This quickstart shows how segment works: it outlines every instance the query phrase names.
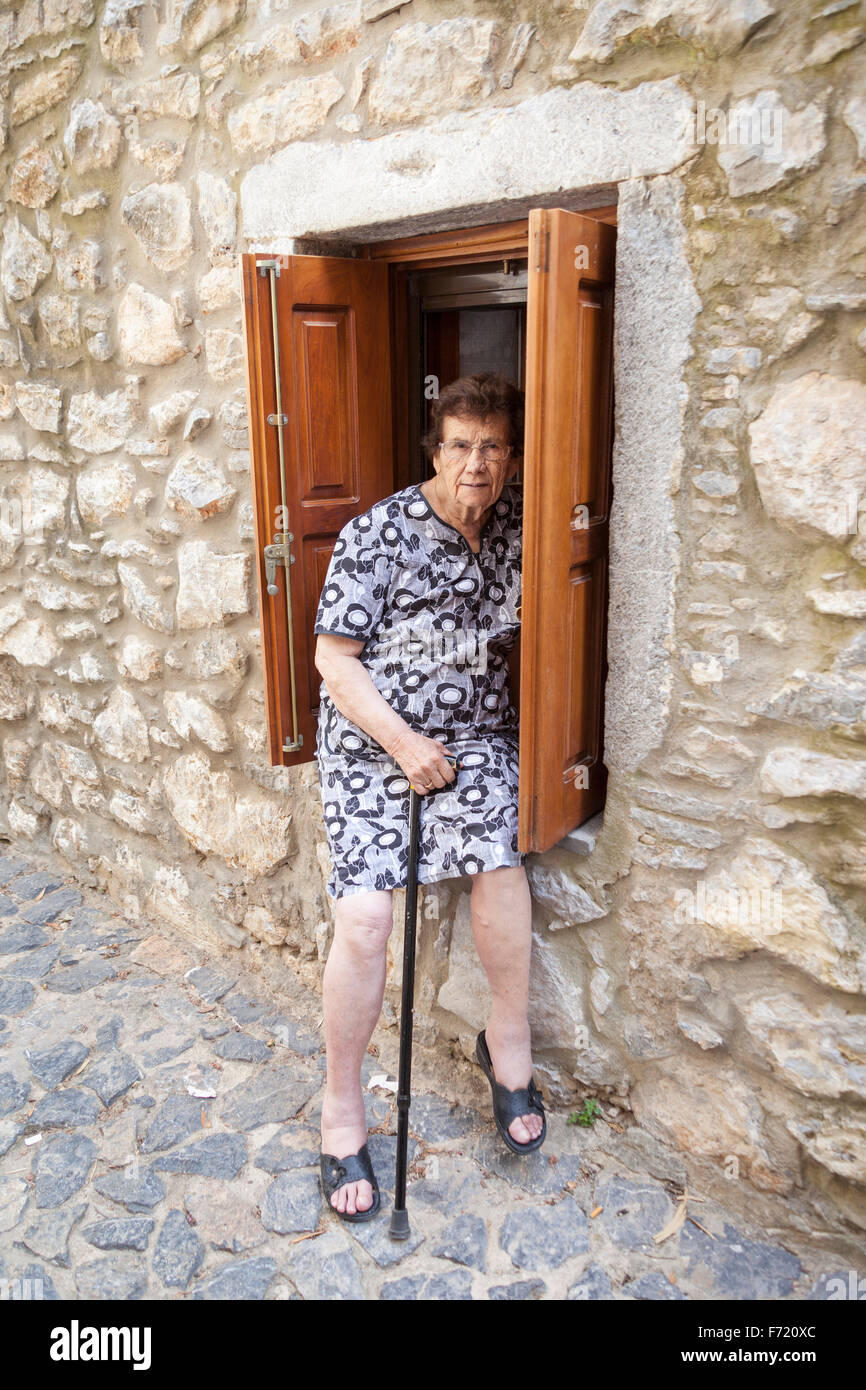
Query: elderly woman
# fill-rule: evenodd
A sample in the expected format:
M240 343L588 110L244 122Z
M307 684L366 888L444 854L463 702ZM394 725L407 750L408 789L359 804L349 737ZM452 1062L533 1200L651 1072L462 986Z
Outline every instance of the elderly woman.
M425 445L436 475L399 491L349 521L337 538L313 629L319 636L315 660L322 679L317 748L320 785L332 865L327 891L335 900L335 933L322 985L328 1078L322 1109L321 1189L345 1221L369 1220L379 1208L379 1190L367 1150L360 1067L382 1007L394 888L406 884L409 783L422 795L418 882L471 874L471 926L493 999L488 1024L477 1040L476 1055L491 1084L496 1124L509 1149L525 1153L540 1147L546 1131L543 1105L532 1075L530 1030L527 1017L531 930L530 893L517 840L518 720L509 692L507 656L519 632L522 499L511 479L522 452L523 394L503 377L489 373L456 380L438 395Z

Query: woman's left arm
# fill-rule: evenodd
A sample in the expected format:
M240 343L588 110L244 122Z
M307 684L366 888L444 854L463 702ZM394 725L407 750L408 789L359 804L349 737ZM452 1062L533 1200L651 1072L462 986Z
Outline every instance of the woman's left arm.
M377 689L368 671L359 658L365 642L335 634L319 634L314 659L316 667L335 706L342 714L374 738L390 754L394 745L407 728L406 722Z
M421 792L448 784L455 775L446 757L447 744L415 731L388 702L375 686L368 671L358 657L365 642L333 634L320 634L318 640L314 659L331 700L341 713L374 738L401 767L412 785Z

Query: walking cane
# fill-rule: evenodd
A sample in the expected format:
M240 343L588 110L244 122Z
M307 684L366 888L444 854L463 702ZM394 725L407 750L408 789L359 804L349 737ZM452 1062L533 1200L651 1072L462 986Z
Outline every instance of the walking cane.
M397 1101L398 1117L394 1207L389 1232L393 1240L407 1240L411 1232L406 1208L406 1189L409 1111L411 1103L411 1070L414 1006L414 985L417 915L418 861L420 834L420 805L422 799L410 782L408 860L405 907L399 1065ZM457 772L458 764L457 757L447 757ZM431 795L441 788L433 788L426 795Z

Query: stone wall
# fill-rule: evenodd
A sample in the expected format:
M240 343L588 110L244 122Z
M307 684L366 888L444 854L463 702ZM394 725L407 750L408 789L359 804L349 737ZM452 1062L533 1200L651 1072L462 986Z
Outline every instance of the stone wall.
M592 1093L683 1148L703 1175L738 1176L767 1195L811 1194L818 1209L866 1226L866 635L866 525L858 516L866 488L866 109L860 5L776 0L525 3L360 0L320 8L277 0L30 0L0 4L3 218L0 258L0 566L0 691L6 835L63 860L75 877L103 887L128 915L151 914L219 951L242 950L262 968L318 977L331 935L326 853L314 766L272 769L266 748L245 411L238 251L307 232L347 233L339 178L315 186L299 226L275 197L268 236L251 229L278 174L297 188L324 149L348 170L360 152L382 171L381 218L421 217L437 179L436 154L523 117L555 129L564 187L589 186L602 166L621 201L610 709L611 786L603 824L529 860L536 915L532 1008L538 1073L558 1100ZM472 949L465 881L424 892L418 1034L468 1045L483 1016L485 985ZM695 124L684 134L658 128L648 93L686 94ZM526 188L545 160L531 146L502 177L501 209L512 183ZM664 459L633 444L645 412L661 422ZM631 642L617 638L624 609L646 614ZM453 198L467 221L474 190L453 175ZM395 937L387 1010L397 998L399 940ZM634 349L654 333L657 355Z

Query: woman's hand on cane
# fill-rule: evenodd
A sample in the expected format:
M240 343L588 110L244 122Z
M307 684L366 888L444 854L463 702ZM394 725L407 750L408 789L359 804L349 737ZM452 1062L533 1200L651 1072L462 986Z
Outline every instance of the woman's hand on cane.
M455 780L456 773L448 758L449 754L447 745L437 739L433 739L407 728L406 732L389 750L407 777L412 787L422 796Z

